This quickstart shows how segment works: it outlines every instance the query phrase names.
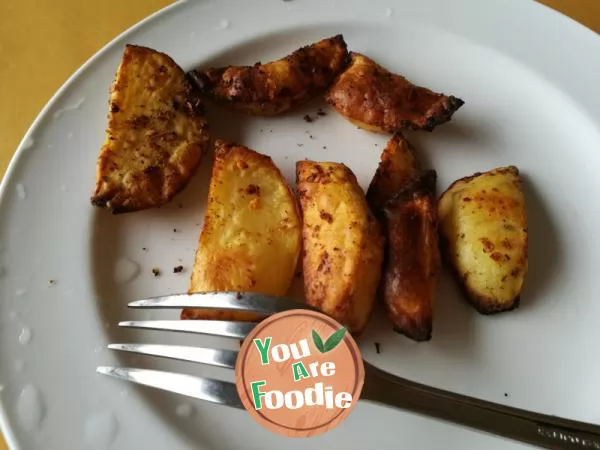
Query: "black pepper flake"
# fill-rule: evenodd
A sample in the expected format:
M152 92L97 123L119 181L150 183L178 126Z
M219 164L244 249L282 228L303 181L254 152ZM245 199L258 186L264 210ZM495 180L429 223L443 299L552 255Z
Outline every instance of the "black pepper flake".
M142 247L143 252L144 251L147 251L147 248L146 247Z
M321 147L325 150L328 148L325 146Z
M303 147L303 144L299 143L296 145L299 147Z
M374 345L375 345L376 353L379 354L381 353L380 349L380 345L382 345L378 342L375 342Z
M155 276L153 277L157 277L159 276L161 272L160 269L155 267L155 268L152 269L152 274Z
M177 231L176 227L175 229L174 227L173 232L176 233Z
M323 117L321 116L326 116L326 112L321 108L320 107L317 111L317 115Z
M236 298L237 300L241 300L243 297L243 295L239 292L236 293Z
M179 265L173 268L173 273L179 273L183 272L183 268L184 269L182 265Z
M311 139L314 139L314 136L313 135L309 135L310 140Z
M56 280L55 279L52 279L48 280L49 287L50 286L54 285L56 284Z
M504 393L505 398L506 397L509 397L509 394L508 393Z
M313 118L309 115L307 114L303 116L303 120L308 123L312 123L313 122Z

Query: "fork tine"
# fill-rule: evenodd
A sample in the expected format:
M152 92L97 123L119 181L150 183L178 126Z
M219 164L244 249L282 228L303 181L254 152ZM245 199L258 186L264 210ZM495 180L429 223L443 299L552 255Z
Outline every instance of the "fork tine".
M174 345L136 344L131 343L129 344L111 344L107 347L111 349L152 356L156 356L166 358L211 365L225 368L234 369L238 353L237 351L219 349Z
M176 393L190 397L214 403L221 404L243 409L243 406L233 383L206 378L197 377L189 375L155 370L132 368L120 368L101 366L97 368L97 372L119 379L128 381Z
M128 321L120 322L118 326L130 328L138 328L158 330L203 334L242 339L256 326L256 323L250 322L239 322L212 320L148 320L144 321Z
M225 292L201 292L203 293L184 294L180 294L157 297L131 302L127 305L132 308L174 308L178 309L187 308L225 309L230 310L250 311L260 314L268 315L279 312L295 309L315 309L309 305L285 298L281 298L257 293Z

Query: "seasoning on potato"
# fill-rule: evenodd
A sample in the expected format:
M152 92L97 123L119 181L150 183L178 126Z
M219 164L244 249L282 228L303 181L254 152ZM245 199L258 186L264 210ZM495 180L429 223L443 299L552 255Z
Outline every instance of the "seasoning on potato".
M303 267L306 302L330 315L356 335L362 332L371 314L381 273L383 254L383 240L379 225L368 207L363 191L351 170L341 163L327 162L299 161L296 166L297 183L303 222Z
M264 64L257 63L251 66L230 66L205 70L194 70L189 73L203 94L234 109L258 116L273 116L294 108L323 93L331 84L335 78L346 66L348 62L347 46L341 34L301 48L281 59Z
M454 182L442 196L439 202L439 213L441 233L444 252L469 300L481 314L491 314L511 310L519 306L520 295L528 267L527 251L528 237L526 209L522 183L517 167L509 166L494 169L484 173L478 173Z
M93 205L108 209L115 213L131 212L163 205L184 188L195 172L208 146L209 135L202 102L198 92L188 81L183 70L168 56L153 49L127 44L111 90L106 140L99 154L96 169L96 186L91 201Z
M217 140L215 159L210 185L206 215L197 250L191 280L189 292L222 291L258 292L276 296L284 296L292 283L298 262L302 242L300 217L296 199L288 184L270 157L236 144ZM182 313L182 319L259 320L253 313L219 310L185 309Z
M386 257L381 286L383 301L389 316L394 324L394 330L416 341L426 341L431 339L433 320L433 302L438 284L440 265L437 224L437 205L435 193L436 174L433 170L422 172L418 178L410 180L384 207L384 226L387 238Z
M414 85L402 76L392 73L369 58L359 53L350 52L351 61L348 67L336 80L326 94L326 99L338 112L360 128L381 133L390 133L406 130L420 130L431 131L437 126L450 120L453 115L464 103L463 99L434 92L432 90Z

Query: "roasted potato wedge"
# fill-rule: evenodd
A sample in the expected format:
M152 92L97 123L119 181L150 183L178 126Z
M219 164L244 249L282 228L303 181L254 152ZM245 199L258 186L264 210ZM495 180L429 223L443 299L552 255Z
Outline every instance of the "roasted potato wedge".
M413 152L412 147L408 141L399 132L390 139L380 157L381 160L367 191L366 197L371 210L376 213L380 211L386 202L396 194L412 180L418 177L421 171L421 167Z
M436 126L449 121L452 116L464 103L462 99L437 93L423 87L415 86L402 76L392 73L364 55L350 52L351 61L348 67L336 80L326 94L326 100L341 114L357 126L374 132L391 133L407 129L432 131Z
M296 166L298 190L303 221L303 244L304 248L303 267L305 294L307 303L320 309L340 322L356 335L362 332L370 316L377 292L383 256L383 241L379 225L369 209L363 192L351 170L342 164L330 162L299 161Z
M293 192L271 158L239 145L217 141L215 161L210 184L207 211L197 250L189 291L236 291L257 292L277 296L285 295L292 282L298 262L302 241L299 209ZM182 319L257 320L256 316L249 313L215 310L187 309L182 312Z
M514 309L519 306L520 294L528 268L527 251L528 242L527 219L522 182L517 168L512 166L493 169L484 173L478 173L454 182L442 196L439 202L439 215L442 240L447 259L451 264L469 300L481 314L491 314Z
M387 252L381 286L381 294L387 311L394 324L394 330L416 341L425 341L431 339L432 331L433 301L438 283L440 268L437 222L437 205L435 193L436 171L424 171L420 176L409 181L384 207L384 226L387 238Z
M326 90L337 76L345 67L348 61L347 46L341 34L301 48L281 59L264 64L258 63L252 66L233 66L192 71L190 75L194 79L203 94L234 109L257 116L275 116L300 105Z
M184 188L195 172L209 141L207 124L204 118L203 104L196 89L189 83L184 72L169 56L149 48L127 45L111 89L106 140L100 152L97 162L95 190L91 199L92 204L119 213L136 211L163 205Z

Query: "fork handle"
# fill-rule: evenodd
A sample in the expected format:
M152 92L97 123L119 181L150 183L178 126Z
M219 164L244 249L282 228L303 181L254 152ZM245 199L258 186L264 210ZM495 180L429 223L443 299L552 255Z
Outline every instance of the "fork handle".
M584 449L600 449L600 426L522 410L445 391L409 381L389 374L365 362L365 382L361 398L452 422L503 437L549 449L579 450Z

